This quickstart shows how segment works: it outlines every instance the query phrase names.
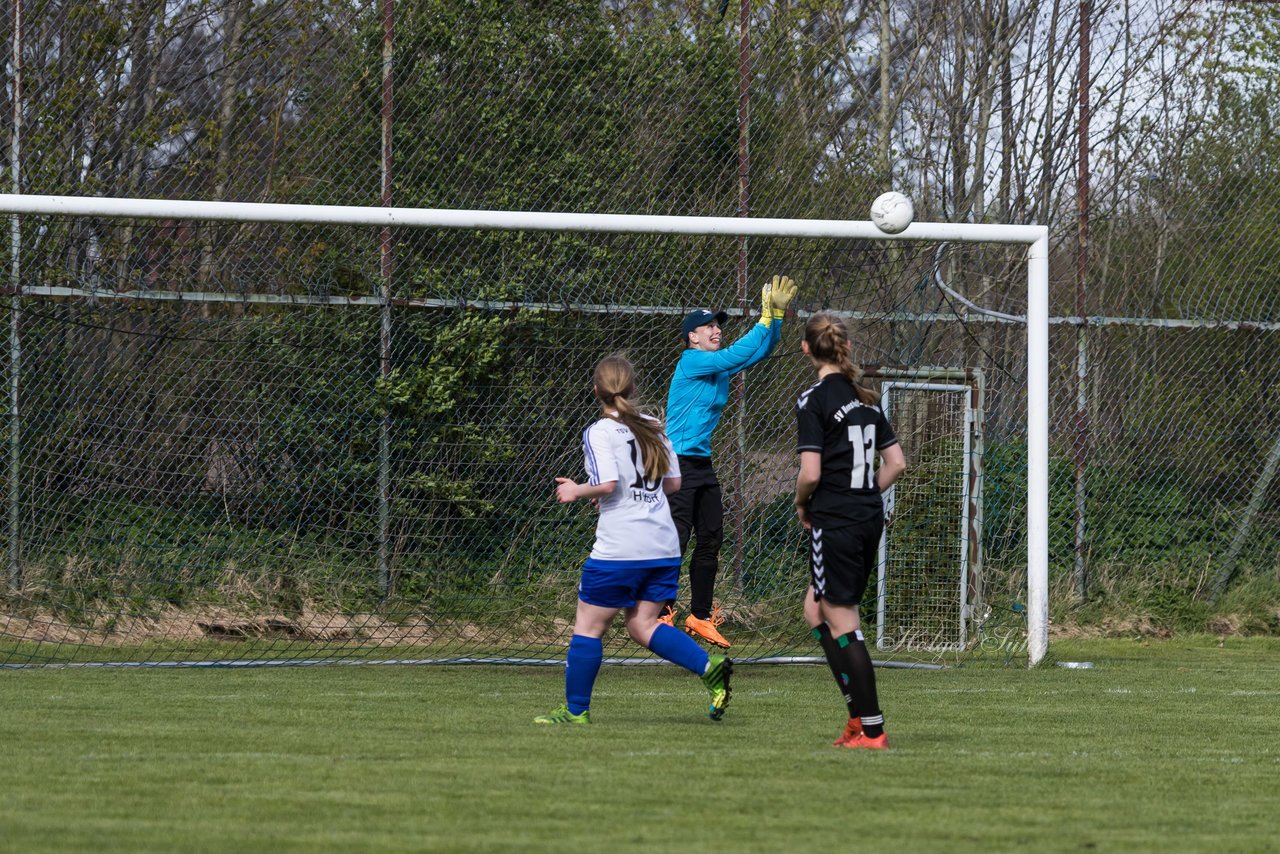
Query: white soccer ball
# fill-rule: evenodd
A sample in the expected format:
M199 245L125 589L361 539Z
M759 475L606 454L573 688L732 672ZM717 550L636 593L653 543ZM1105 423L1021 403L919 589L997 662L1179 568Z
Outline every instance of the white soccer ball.
M902 232L914 221L914 208L910 198L899 192L891 191L883 194L876 198L872 204L870 212L872 222L882 231L889 234L896 234Z

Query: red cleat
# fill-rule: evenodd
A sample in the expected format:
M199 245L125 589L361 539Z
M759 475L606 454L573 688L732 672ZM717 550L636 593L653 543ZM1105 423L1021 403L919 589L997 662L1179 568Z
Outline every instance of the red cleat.
M867 736L864 732L859 734L845 741L841 746L845 748L858 749L867 749L884 750L889 748L887 734L883 733L875 738Z
M848 740L862 734L862 726L859 718L850 718L847 723L841 736L831 744L838 747L843 746Z

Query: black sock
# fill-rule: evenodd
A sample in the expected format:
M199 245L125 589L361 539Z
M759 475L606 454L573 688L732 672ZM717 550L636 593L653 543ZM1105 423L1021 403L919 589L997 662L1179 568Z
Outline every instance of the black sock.
M842 664L843 656L827 624L825 623L812 630L814 637L819 641L832 674L845 700L850 718L855 718L859 717L850 685L850 676L846 673Z
M878 704L874 667L859 630L834 639L841 655L842 663L849 668L851 688L861 718L864 734L873 738L882 734L884 730L884 718Z

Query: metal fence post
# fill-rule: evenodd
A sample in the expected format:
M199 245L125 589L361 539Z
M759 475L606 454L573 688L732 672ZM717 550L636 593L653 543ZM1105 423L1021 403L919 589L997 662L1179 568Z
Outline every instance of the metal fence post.
M394 0L382 0L383 41L382 62L381 204L386 208L392 205L393 28L394 20ZM380 594L384 599L391 595L391 576L389 562L389 536L390 518L389 495L390 442L391 424L389 411L381 414L379 435L378 490L378 540L377 569ZM390 377L392 319L391 315L392 281L394 266L393 237L390 226L383 226L380 231L381 312L380 333L380 377L384 382Z
M15 592L21 585L19 534L20 514L20 443L21 435L19 402L21 357L20 322L21 300L21 217L16 213L11 216L11 255L10 382L9 502L8 531L9 587ZM13 120L10 157L12 184L12 192L16 195L21 192L20 159L21 155L22 83L22 0L13 0L12 112Z

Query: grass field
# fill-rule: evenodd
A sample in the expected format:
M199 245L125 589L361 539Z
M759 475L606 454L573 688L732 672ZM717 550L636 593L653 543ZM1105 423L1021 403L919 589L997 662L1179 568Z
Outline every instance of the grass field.
M1055 642L1054 657L1093 660L1094 669L961 667L937 671L881 669L878 680L893 747L883 754L830 748L844 715L825 667L743 666L735 676L733 704L720 724L706 719L700 683L673 667L609 667L599 677L591 727L538 728L529 720L563 698L559 668L355 666L190 670L37 670L0 672L0 848L6 851L711 851L1280 850L1280 639L1193 639L1156 642L1085 641Z

